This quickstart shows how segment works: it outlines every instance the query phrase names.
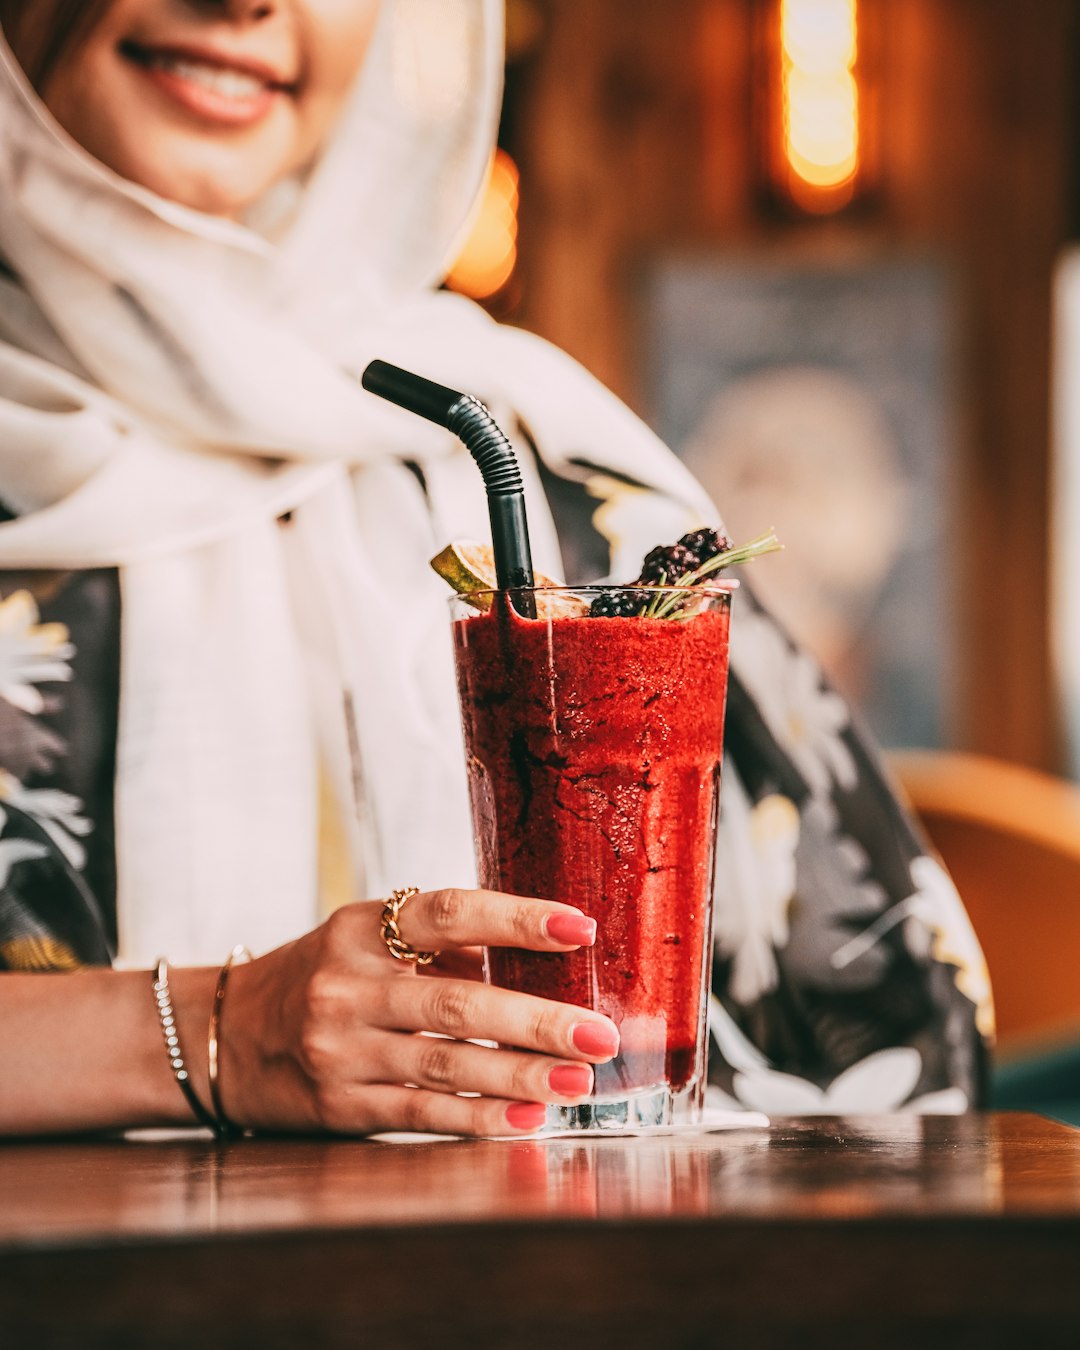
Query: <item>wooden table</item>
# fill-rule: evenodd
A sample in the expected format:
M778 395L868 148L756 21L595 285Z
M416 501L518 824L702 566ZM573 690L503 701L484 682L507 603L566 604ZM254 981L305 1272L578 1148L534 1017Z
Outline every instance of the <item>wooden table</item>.
M953 1118L880 1117L776 1122L771 1130L661 1139L534 1143L253 1140L217 1146L207 1138L0 1144L0 1346L15 1347L312 1347L540 1347L718 1346L741 1350L791 1345L803 1350L850 1347L1034 1347L1080 1345L1080 1132L1026 1114Z

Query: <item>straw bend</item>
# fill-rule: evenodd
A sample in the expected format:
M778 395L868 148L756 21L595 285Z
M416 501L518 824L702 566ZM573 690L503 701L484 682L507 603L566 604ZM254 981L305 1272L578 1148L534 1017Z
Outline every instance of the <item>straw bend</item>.
M507 495L523 493L523 481L512 446L484 404L471 395L463 395L450 407L446 425L468 448L479 468L489 492Z
M382 361L372 361L364 370L361 381L365 389L449 430L464 443L481 471L487 495L497 582L499 589L527 591L535 585L524 501L524 484L512 445L483 403L472 395L463 394ZM526 617L535 617L535 604L530 593L513 596L514 607Z

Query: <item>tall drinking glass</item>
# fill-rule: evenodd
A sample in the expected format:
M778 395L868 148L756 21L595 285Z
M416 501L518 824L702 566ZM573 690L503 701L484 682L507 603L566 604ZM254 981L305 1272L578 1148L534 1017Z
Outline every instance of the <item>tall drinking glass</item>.
M596 945L567 955L492 948L486 958L486 976L493 984L601 1011L619 1026L622 1047L616 1060L597 1067L594 1094L587 1106L549 1107L547 1125L562 1128L644 1128L700 1120L706 1077L706 1014L710 967L713 858L719 800L732 584L649 591L646 616L593 617L588 608L602 590L614 599L619 588L534 589L536 618L524 617L502 591L453 598L453 632L480 884L488 888L575 904L598 922ZM628 610L641 606L642 591L626 588Z

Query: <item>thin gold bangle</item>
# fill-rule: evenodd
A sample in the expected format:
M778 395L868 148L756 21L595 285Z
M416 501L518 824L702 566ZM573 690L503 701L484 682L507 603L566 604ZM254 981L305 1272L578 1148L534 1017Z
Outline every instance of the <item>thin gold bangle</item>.
M229 1119L222 1106L219 1084L219 1046L221 1035L224 1000L229 974L236 961L242 958L246 961L252 961L252 953L244 945L237 945L230 953L218 975L209 1021L207 1042L209 1087L211 1102L216 1118L215 1127L220 1138L239 1138L245 1131Z

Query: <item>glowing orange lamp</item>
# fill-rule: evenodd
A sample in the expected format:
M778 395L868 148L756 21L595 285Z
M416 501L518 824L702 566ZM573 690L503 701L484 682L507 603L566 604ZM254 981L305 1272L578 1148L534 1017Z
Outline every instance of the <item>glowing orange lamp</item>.
M765 122L767 139L766 156L772 188L784 201L805 212L824 215L841 209L864 191L868 180L865 92L863 85L858 0L777 0L769 7L767 103Z
M519 172L513 160L500 148L494 155L483 194L475 214L471 231L457 260L447 278L447 286L479 301L495 296L507 284L516 266L518 224Z

